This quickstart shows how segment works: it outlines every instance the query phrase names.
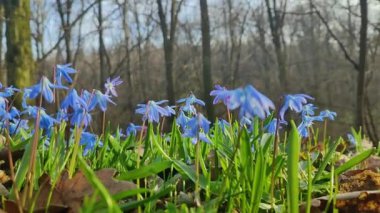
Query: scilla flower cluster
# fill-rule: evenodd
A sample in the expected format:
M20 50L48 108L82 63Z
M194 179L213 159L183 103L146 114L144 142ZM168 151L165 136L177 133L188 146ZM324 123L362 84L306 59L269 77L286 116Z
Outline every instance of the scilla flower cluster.
M72 86L73 82L73 76L78 73L70 64L56 65L51 79L44 75L36 84L26 88L4 87L0 83L0 123L3 131L7 130L10 135L16 134L22 129L29 129L39 115L38 124L48 138L53 127L64 122L70 126L72 132L74 128L82 128L80 144L84 146L84 155L92 150L97 143L101 145L100 137L90 131L93 120L93 114L96 110L106 112L110 104L116 105L112 99L118 96L117 88L122 82L121 77L108 78L102 91L96 89L90 90L82 89L78 90ZM251 126L254 117L267 122L263 130L273 135L287 124L286 115L290 110L299 116L298 131L302 137L309 137L309 128L315 123L328 119L333 121L337 113L327 110L321 111L317 116L316 111L317 107L310 103L314 98L305 94L288 94L283 97L283 101L278 110L270 99L251 85L234 89L228 89L217 84L214 90L209 94L214 97L214 104L224 104L229 113L235 112L241 126ZM146 130L146 125L159 123L165 117L175 116L175 123L180 129L183 137L188 138L195 144L199 142L212 143L212 137L210 129L211 123L202 113L205 103L191 93L188 97L180 99L176 102L177 106L169 106L167 100L154 101L150 100L142 104L138 104L135 113L142 116L142 125L136 125L131 122L121 135L128 137L135 137L137 132ZM59 107L52 114L41 105L57 103L56 97L60 97ZM218 123L223 130L231 126L232 121L219 118ZM16 108L13 104L16 97L22 97L20 108Z

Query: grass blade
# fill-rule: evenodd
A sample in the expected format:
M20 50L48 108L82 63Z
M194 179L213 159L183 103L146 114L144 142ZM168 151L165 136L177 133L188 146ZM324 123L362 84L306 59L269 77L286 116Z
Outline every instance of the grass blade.
M172 165L171 161L162 161L160 162L154 162L150 164L131 171L129 171L117 177L117 179L124 180L134 180L140 178L149 177L147 176L155 175L160 172L168 168Z
M368 158L373 154L374 154L376 150L374 149L369 149L357 155L349 160L345 163L338 167L335 172L336 172L336 175L339 175L348 170L351 168L352 168Z
M288 147L287 152L288 156L287 165L288 180L287 185L287 192L288 212L293 213L297 213L299 210L298 204L299 202L299 185L298 172L298 168L300 149L300 138L295 124L294 121L291 121L291 129L288 141Z

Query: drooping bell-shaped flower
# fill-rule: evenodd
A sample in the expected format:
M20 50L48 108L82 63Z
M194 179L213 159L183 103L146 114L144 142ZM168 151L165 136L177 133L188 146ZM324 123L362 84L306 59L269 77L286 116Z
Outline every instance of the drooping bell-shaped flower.
M67 64L61 65L58 64L56 67L56 70L55 77L58 85L62 86L62 76L68 83L72 83L72 77L71 79L70 74L73 74L77 72L74 68L71 67L71 64Z
M148 120L149 123L154 122L158 123L161 116L166 116L170 113L163 107L159 105L169 102L166 100L164 100L156 102L151 100L147 102L147 104L140 104L136 105L139 107L134 111L138 114L139 114L143 115L142 120L144 121Z
M52 89L67 89L67 87L62 86L51 83L47 77L43 76L38 84L34 85L35 86L30 87L31 90L28 98L33 99L37 97L41 94L47 102L52 103L54 99L54 97Z

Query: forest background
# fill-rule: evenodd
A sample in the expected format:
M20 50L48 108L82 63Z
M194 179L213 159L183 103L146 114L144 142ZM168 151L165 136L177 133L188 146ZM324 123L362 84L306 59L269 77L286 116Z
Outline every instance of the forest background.
M117 103L106 115L113 126L126 127L129 122L139 122L139 117L134 115L135 106L148 100L168 99L172 105L178 99L192 93L206 101L208 116L223 117L225 113L222 107L213 109L209 93L215 83L231 88L251 84L274 100L287 93L306 93L316 98L315 104L322 108L328 108L338 113L337 120L329 126L329 136L345 135L351 127L362 128L372 141L379 141L380 107L380 74L379 69L380 23L380 1L375 0L198 0L10 0L0 0L0 81L5 85L13 85L21 88L32 85L43 75L53 76L53 65L71 63L79 71L75 78L75 84L81 88L102 88L108 76L120 76L124 82L119 89Z

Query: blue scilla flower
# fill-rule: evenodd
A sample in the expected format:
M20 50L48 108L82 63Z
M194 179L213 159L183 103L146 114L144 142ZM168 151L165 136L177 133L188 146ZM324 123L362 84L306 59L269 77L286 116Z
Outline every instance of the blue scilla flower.
M18 109L14 107L10 107L12 108L8 111L5 111L4 114L1 114L1 111L0 114L2 117L2 121L8 120L12 120L20 117L20 113Z
M91 122L92 121L92 117L89 110L87 109L89 108L85 106L85 107L74 109L74 112L70 120L71 125L74 126L82 126L82 125L86 128Z
M211 97L212 96L216 96L214 98L213 104L218 104L216 103L223 102L226 106L228 103L228 101L231 94L231 91L227 90L226 88L219 85L215 85L215 89L210 92Z
M194 114L196 113L196 109L194 105L197 104L201 106L205 106L205 102L197 98L196 98L194 94L190 94L189 97L180 99L176 102L179 104L185 103L183 104L185 105L181 107L182 110L186 112Z
M330 120L334 120L337 115L337 113L329 110L325 110L320 112L320 116L324 118L328 118Z
M205 134L207 134L209 131L211 122L206 119L201 113L199 113L196 115L187 122L186 130L185 131L183 135L185 137L193 138L193 142L198 138L203 141L209 143L210 143L210 139L209 141Z
M88 92L90 91L84 90L83 90L81 94L81 98L83 99L85 103L90 104L92 99L94 95L95 94Z
M32 99L36 98L39 94L42 94L44 98L47 102L52 103L54 99L52 89L56 88L57 89L67 89L67 87L56 85L50 82L48 78L44 76L43 76L38 84L35 85L30 88L31 90L28 98Z
M38 114L38 109L40 112L40 127L46 130L47 130L53 126L55 124L60 122L58 121L46 113L45 109L41 107L41 108L34 106L27 106L27 108L20 114L26 114L35 119L37 118Z
M0 108L1 110L5 110L8 102L9 101L5 98L0 96Z
M80 108L81 106L85 106L86 104L84 100L79 96L76 90L77 89L73 89L75 88L71 89L63 101L61 105L61 109L67 109L70 107L74 109Z
M265 119L269 114L270 116L270 109L274 109L275 107L272 101L264 95L258 91L251 85L247 85L244 89L244 96L238 99L243 100L240 107L240 111L239 113L240 117L244 116L252 118L252 117L257 116L262 119Z
M323 118L320 116L312 116L304 115L306 116L302 116L302 121L298 127L298 130L301 136L305 138L308 137L308 128L310 128L314 123L314 121L323 121Z
M348 140L352 145L356 145L357 143L355 138L352 134L348 133L347 136Z
M58 121L46 113L45 110L41 109L40 110L40 127L46 130L50 130L53 125L60 122L58 122Z
M219 129L220 127L222 131L226 131L224 130L232 125L231 124L225 120L220 118L218 119L218 123Z
M110 78L107 78L107 80L104 86L105 86L106 91L105 94L108 95L111 93L113 96L117 97L118 95L116 91L116 86L120 85L123 82L120 78L120 76L117 77L111 80Z
M6 109L8 101L7 99L0 96L0 116L3 116L6 112L7 110Z
M14 135L16 134L21 130L19 129L23 129L25 130L29 129L28 120L20 119L21 120L17 119L13 119L13 121L9 123L9 131L10 135Z
M303 105L302 112L302 114L301 112L302 116L308 115L312 116L316 113L314 111L318 108L316 107L311 103L305 105Z
M136 136L137 132L142 130L142 126L139 126L132 123L130 123L126 130L126 135L129 136L131 135Z
M32 91L33 90L29 88L25 88L23 89L22 98L22 106L24 109L27 108L28 104L27 103L27 99L29 99L30 95L30 94Z
M89 132L84 132L86 131L82 132L80 141L80 145L85 145L83 155L87 155L89 151L92 151L95 147L97 141L97 137L96 135ZM103 143L99 142L99 146L102 146L102 144Z
M164 108L159 105L169 102L166 100L164 100L156 102L151 100L146 103L148 104L140 104L136 105L139 107L134 111L138 114L139 114L143 115L142 120L144 121L148 120L149 123L154 122L158 123L160 118L160 117L168 115L169 112Z
M239 116L241 118L245 117L252 118L255 116L257 116L262 119L266 118L270 113L270 109L275 109L273 102L268 98L264 95L258 91L251 85L247 85L246 87L233 90L230 91L227 98L225 100L226 105L228 109L232 110L236 109L240 107Z
M38 108L39 107L33 106L27 106L23 109L25 110L21 112L21 115L25 114L31 117L35 117L37 116Z
M200 141L201 141L211 144L211 141L204 132L200 132L198 136ZM192 138L192 143L195 144L197 143L197 139L196 138Z
M169 117L176 114L175 109L174 111L175 106L165 106L164 108L166 111L167 112L165 116L164 114L165 117Z
M55 116L57 121L61 123L63 121L67 121L69 117L69 116L66 109L59 109Z
M252 123L251 119L245 116L244 116L240 118L240 123L239 121L240 125L241 126L251 126L252 124Z
M290 109L297 113L301 112L303 108L303 104L304 106L306 104L308 99L311 100L315 99L310 96L305 94L295 94L293 95L286 95L284 99L284 102L280 110L279 109L279 113L281 120L284 120L284 116L287 110Z
M68 83L72 83L72 79L69 74L73 74L77 72L74 68L71 67L71 64L67 64L61 65L58 64L56 67L56 70L55 77L58 85L62 85L62 76Z
M192 105L197 104L203 106L205 106L205 102L197 98L196 98L194 94L190 94L189 97L185 98L184 98L177 100L177 103L185 103L185 105Z
M277 122L278 120L275 118L273 119L264 127L267 131L267 132L271 134L275 134L276 130ZM282 120L280 120L279 123L278 129L280 129L283 127L280 125L287 125L287 122Z
M180 126L183 131L186 129L187 122L191 119L189 117L185 115L184 111L180 110L179 114L176 119L176 124Z
M4 98L11 97L15 92L19 92L20 90L16 88L13 87L13 86L9 86L11 87L7 87L3 89L5 90L0 92L0 96Z
M91 102L89 108L89 109L93 109L96 107L94 106L99 106L100 110L104 112L107 110L107 103L109 102L115 105L117 104L115 103L111 100L109 95L104 94L100 91L99 90L95 90L94 94L91 100Z

